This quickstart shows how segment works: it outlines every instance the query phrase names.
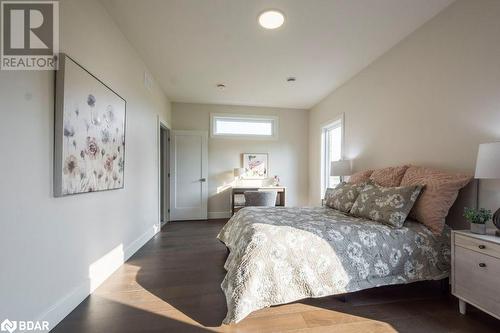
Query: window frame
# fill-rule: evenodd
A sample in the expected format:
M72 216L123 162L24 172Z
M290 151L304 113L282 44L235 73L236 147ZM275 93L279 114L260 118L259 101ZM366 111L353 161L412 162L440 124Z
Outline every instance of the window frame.
M341 133L340 138L341 141L340 146L340 160L344 160L344 146L345 140L344 113L326 122L321 125L321 152L320 150L321 158L321 184L320 190L321 198L324 198L324 195L329 184L330 172L331 165L330 164L330 155L329 142L327 133L331 130L341 127L340 128Z
M275 116L265 115L235 114L216 113L210 113L210 134L211 138L247 139L256 140L277 140L279 136L279 117ZM270 122L272 125L272 135L246 134L228 134L216 133L216 123L218 119L230 120L239 121L255 121Z

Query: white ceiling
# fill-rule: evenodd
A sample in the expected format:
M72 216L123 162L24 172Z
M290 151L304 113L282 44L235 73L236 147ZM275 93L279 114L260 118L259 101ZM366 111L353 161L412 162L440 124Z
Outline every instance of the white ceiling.
M454 0L142 0L102 0L103 4L141 56L171 101L182 102L246 105L296 108L310 108L451 3ZM284 26L276 30L266 30L257 25L257 15L268 8L277 8L284 12L287 19ZM216 88L216 83L225 83L228 87L223 92ZM287 76L297 76L297 81L291 84L286 82Z

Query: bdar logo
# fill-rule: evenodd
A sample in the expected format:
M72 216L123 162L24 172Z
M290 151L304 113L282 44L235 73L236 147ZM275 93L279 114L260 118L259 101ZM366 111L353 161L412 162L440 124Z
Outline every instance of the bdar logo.
M8 331L9 333L13 333L17 328L17 322L15 321L10 321L9 319L5 319L1 324L0 327L1 331Z

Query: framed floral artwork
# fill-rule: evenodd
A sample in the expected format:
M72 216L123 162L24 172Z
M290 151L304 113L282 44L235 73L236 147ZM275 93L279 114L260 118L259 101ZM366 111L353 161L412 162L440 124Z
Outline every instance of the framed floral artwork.
M59 60L59 69L56 74L54 154L54 196L60 196L124 188L125 141L126 101L111 89L67 55L61 54Z
M243 165L245 172L244 178L249 179L263 179L268 178L269 167L268 164L268 153L243 153Z

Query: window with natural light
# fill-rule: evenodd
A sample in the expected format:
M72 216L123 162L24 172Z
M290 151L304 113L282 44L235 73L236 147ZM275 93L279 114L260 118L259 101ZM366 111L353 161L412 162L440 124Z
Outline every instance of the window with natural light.
M212 136L224 136L256 138L256 137L263 138L277 138L277 117L246 116L237 116L219 115L213 114L211 117L211 124Z
M327 188L335 187L342 180L337 176L330 176L330 170L331 162L340 160L342 157L342 151L343 137L342 133L343 129L343 122L341 118L323 127L322 128L322 182L321 195L323 196Z

